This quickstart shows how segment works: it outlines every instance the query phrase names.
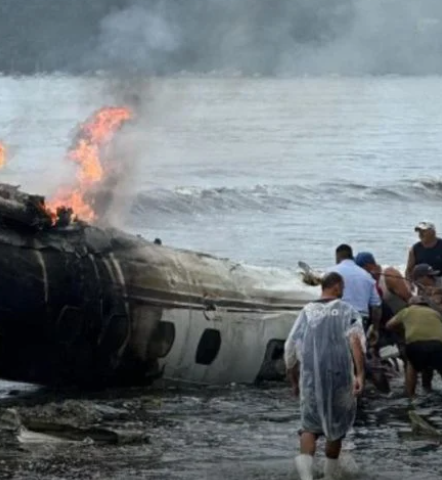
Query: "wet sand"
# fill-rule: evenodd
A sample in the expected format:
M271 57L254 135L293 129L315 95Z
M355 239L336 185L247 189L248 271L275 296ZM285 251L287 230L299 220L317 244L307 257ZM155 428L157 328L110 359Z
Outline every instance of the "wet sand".
M293 466L293 459L298 447L297 430L299 426L298 407L289 389L282 385L268 385L260 388L236 386L223 389L216 388L183 388L162 385L154 388L117 390L79 396L77 392L30 392L13 397L3 396L2 411L9 407L15 407L22 415L30 417L55 403L62 417L66 411L85 424L96 418L101 426L121 431L136 431L140 434L134 442L126 444L99 442L87 438L73 443L54 443L42 441L18 444L4 443L0 455L1 478L22 479L111 479L207 479L297 479ZM392 398L375 398L369 393L362 400L355 427L344 444L362 470L358 479L414 479L437 480L442 474L439 440L413 437L408 416L409 404L402 396L402 388L397 384ZM418 401L419 410L442 420L441 394L437 392ZM320 466L322 453L317 457Z

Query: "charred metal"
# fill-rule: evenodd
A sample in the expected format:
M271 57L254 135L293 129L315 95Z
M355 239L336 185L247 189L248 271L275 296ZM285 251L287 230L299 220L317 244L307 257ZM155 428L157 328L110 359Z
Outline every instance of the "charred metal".
M44 197L23 194L15 187L0 184L0 377L49 384L92 384L123 381L132 383L148 379L157 374L156 347L149 348L149 338L153 336L161 316L148 314L146 318L150 323L146 329L147 350L137 357L132 354L131 331L134 312L143 304L131 296L130 272L124 258L126 254L140 245L141 240L112 230L103 230L75 220L71 209L58 209L55 221L44 205Z
M195 374L183 373L185 369L202 369L198 378L210 382L226 376L212 365L216 357L236 355L235 351L226 350L227 328L233 332L231 322L238 322L250 331L263 329L265 324L257 320L277 311L299 310L303 303L289 292L268 291L261 286L261 276L227 260L187 251L173 249L111 228L100 228L77 220L70 209L59 209L55 215L46 209L43 197L23 193L16 187L0 183L0 376L4 378L47 384L103 385L109 383L137 383L150 381L168 370L171 377L186 378ZM268 344L262 334L262 353L255 343L256 359L251 359L252 368L244 377L247 381L262 378L264 364L273 359L264 354ZM188 336L195 336L195 350L190 356L194 365L186 365L186 356L180 351L193 348ZM217 333L216 342L199 340L209 326ZM292 317L284 322L283 331L294 321ZM163 361L173 346L168 363ZM281 284L281 278L270 279ZM245 346L237 344L240 352Z

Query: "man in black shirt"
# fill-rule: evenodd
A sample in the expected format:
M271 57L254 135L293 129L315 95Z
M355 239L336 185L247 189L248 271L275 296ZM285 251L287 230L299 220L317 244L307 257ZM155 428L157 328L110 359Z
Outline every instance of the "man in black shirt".
M434 224L427 222L421 222L415 227L415 231L419 234L420 241L414 244L411 248L409 252L406 270L406 276L409 280L412 276L413 270L416 265L423 264L427 264L434 270L439 272L437 280L439 285L441 284L442 264L442 239L438 238Z

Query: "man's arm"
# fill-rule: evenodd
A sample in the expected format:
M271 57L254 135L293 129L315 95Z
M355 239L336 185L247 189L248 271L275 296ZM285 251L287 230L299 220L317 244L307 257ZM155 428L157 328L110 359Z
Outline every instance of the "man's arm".
M356 371L356 376L354 384L354 394L357 395L361 393L363 389L365 377L365 370L364 365L365 357L363 349L360 338L357 333L351 333L349 338L351 351Z
M298 362L298 358L296 348L296 343L290 335L286 341L284 347L284 361L286 368L287 373L292 370L296 366Z
M373 325L373 329L378 333L380 325L382 314L382 301L380 297L376 288L376 284L374 279L371 284L371 290L369 302L371 320Z
M403 313L405 309L403 309L386 323L385 328L388 330L392 330L398 328L401 324L402 326L403 318Z
M405 272L405 275L407 279L410 279L412 274L413 269L415 265L415 258L413 250L413 246L412 248L410 248L408 255L407 264Z
M353 383L353 391L354 395L359 395L363 390L365 375L365 364L366 342L362 318L360 314L355 310L351 308L350 314L345 318L347 323L346 328L346 336L348 339L351 353L354 365L356 371Z
M293 338L293 334L292 331L285 343L284 350L284 360L286 368L286 374L289 381L292 387L294 395L297 397L299 394L299 361L296 349L296 344Z
M295 365L287 370L287 376L289 380L293 390L293 392L296 397L299 396L299 363L298 361Z
M371 319L372 321L373 329L378 332L380 327L382 316L382 310L381 306L372 306L370 312Z
M399 271L392 267L388 267L390 268L386 268L384 272L386 285L389 291L390 291L405 301L408 302L412 295L411 290L409 286Z
M299 377L300 351L306 326L306 317L303 309L300 313L294 323L284 345L284 359L287 375L293 388L296 397L299 393Z
M351 333L349 338L350 342L350 346L356 370L356 375L363 376L365 371L364 365L365 361L365 357L361 341L359 335L355 333Z

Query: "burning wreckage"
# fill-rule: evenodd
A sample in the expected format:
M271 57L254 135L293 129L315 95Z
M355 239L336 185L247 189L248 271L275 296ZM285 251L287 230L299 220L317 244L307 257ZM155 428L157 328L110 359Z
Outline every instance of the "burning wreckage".
M59 208L56 217L48 211L42 197L23 193L11 185L0 184L0 378L52 385L102 386L112 384L143 384L160 377L187 382L208 384L253 383L262 380L284 380L283 344L297 315L305 303L317 296L317 288L299 289L299 281L293 273L244 265L201 253L171 248L110 228L101 228L73 218L71 209ZM380 370L372 381L381 390L389 390L385 375Z
M161 375L192 382L219 383L235 381L252 382L260 378L283 378L285 369L281 368L283 343L297 312L311 295L302 292L296 297L287 282L286 274L241 265L207 255L165 247L111 228L100 228L73 218L71 209L58 208L56 219L47 210L43 197L22 193L16 187L0 184L0 377L46 384L91 384L147 382Z
M67 157L79 167L72 185L62 188L46 203L43 197L23 193L10 185L0 185L0 377L44 384L72 384L89 385L148 382L159 376L185 381L203 383L253 382L260 379L285 378L282 360L283 344L294 320L293 312L297 312L311 295L305 292L294 293L292 274L244 266L203 254L168 248L111 228L100 228L94 225L110 207L112 192L124 174L124 164L116 161L110 145L114 135L134 116L127 107L105 107L93 114L79 129ZM5 163L6 149L0 144L0 167Z
M0 183L0 378L51 385L103 386L113 384L147 384L160 377L187 382L208 384L251 383L263 380L284 380L283 348L285 340L300 309L319 294L317 287L304 285L296 275L288 271L254 267L200 253L170 248L112 228L98 226L100 204L109 209L109 193L121 174L116 163L104 154L113 135L132 115L127 108L105 107L95 114L81 127L68 156L78 165L76 184L63 188L47 203L43 197L24 193L14 186ZM5 151L2 147L0 164L5 162ZM382 373L378 385L385 384Z

